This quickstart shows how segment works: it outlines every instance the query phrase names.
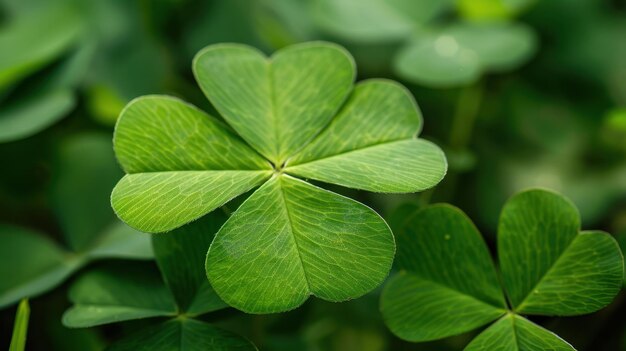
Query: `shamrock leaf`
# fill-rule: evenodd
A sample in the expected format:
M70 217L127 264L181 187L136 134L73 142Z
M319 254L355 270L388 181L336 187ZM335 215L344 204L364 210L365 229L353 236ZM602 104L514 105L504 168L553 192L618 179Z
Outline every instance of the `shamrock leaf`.
M149 232L169 231L192 221L221 206L233 198L259 186L217 233L206 258L206 273L215 291L228 304L246 312L261 313L285 311L300 306L311 294L330 301L342 301L363 295L381 283L390 269L395 247L392 234L383 219L366 206L300 180L297 176L369 191L402 193L424 190L437 184L446 173L446 160L440 149L432 143L415 138L422 125L421 115L411 95L399 83L383 80L369 80L352 87L355 74L353 60L344 49L328 43L314 42L288 47L267 58L254 49L243 45L225 44L210 46L197 54L193 65L195 76L205 94L225 119L228 125L175 98L163 96L147 96L136 99L123 110L116 127L114 142L119 162L127 173L112 192L112 206L121 219L138 230Z
M416 342L434 340L466 332L499 319L467 346L466 350L531 350L540 349L573 350L571 346L557 336L525 319L520 314L555 316L576 315L594 312L609 304L619 291L623 274L623 259L615 240L606 233L580 231L580 219L576 208L567 200L558 194L542 190L530 190L516 195L509 200L502 211L498 233L498 249L503 286L501 287L495 267L491 260L488 248L470 219L458 209L449 205L435 205L413 212L396 231L399 248L397 263L401 271L388 282L381 297L381 309L386 323L395 334L404 339Z
M192 318L206 313L216 311L227 307L214 292L206 279L202 265L206 250L213 237L207 233L214 233L225 220L225 216L217 211L195 222L180 228L171 233L154 236L152 242L160 274L150 265L122 265L110 266L90 271L78 279L70 289L70 299L76 304L63 315L63 324L69 327L89 327L116 322L153 317L169 317L166 321L153 325L134 333L110 346L107 350L133 350L137 348L156 350L202 350L206 349L227 350L233 349L252 350L257 349L245 339Z
M501 4L496 1L478 1L378 0L367 1L351 0L314 0L313 16L316 23L322 31L332 34L355 45L369 45L368 53L374 49L371 45L377 45L376 50L381 50L379 46L384 43L393 48L400 42L399 49L389 53L393 68L399 76L412 82L433 87L447 87L469 85L486 73L507 71L518 67L534 54L538 41L533 31L525 25L507 20L529 5L529 0L513 4ZM455 11L470 19L492 18L497 17L504 20L468 22L449 19L456 15Z
M494 23L462 23L454 24L434 33L417 34L397 55L394 64L397 73L410 80L431 86L449 86L460 85L474 82L485 72L499 72L513 69L529 59L536 49L536 39L531 29L524 25L516 23L498 22Z
M448 10L454 1L448 0L433 1L425 0L371 0L366 2L357 0L316 0L314 10L315 18L321 29L344 38L360 42L374 42L396 40L408 36L416 28L422 26Z
M110 258L147 259L152 257L152 251L149 244L149 237L136 231L117 220L108 206L107 200L110 189L119 178L119 174L111 148L111 143L106 135L92 134L76 135L61 145L58 154L58 172L54 176L51 198L69 248L62 247L45 236L33 230L7 225L0 225L0 257L4 258L4 263L0 268L0 307L8 306L24 298L39 295L59 285L73 273L93 260Z
M0 142L7 142L22 139L38 132L53 124L66 115L76 104L75 96L63 80L72 71L73 67L54 68L46 82L35 89L16 89L21 80L33 74L65 53L77 42L82 25L78 15L65 7L59 7L48 11L39 11L28 16L19 16L0 32L0 47L8 53L0 59L0 102L2 106L0 117ZM51 29L46 36L42 36L39 29L43 26ZM3 101L3 95L7 95L13 90L18 90Z

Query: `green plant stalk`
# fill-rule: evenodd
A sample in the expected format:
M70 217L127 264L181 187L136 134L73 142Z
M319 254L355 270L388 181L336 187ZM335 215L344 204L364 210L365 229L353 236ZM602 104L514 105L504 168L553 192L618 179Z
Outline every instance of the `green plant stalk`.
M9 349L9 351L24 351L25 349L27 333L30 311L29 305L27 299L23 299L20 303L17 310L12 337Z

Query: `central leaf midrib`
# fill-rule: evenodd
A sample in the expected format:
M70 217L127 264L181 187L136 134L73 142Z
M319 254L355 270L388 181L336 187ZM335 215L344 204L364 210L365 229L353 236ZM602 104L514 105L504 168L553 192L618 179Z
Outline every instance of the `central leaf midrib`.
M286 215L289 228L289 231L291 234L295 245L299 260L307 286L307 288L311 293L311 287L306 271L304 262L302 256L300 252L300 247L297 239L293 229L291 216L288 207L284 190L282 184L282 176L278 176L278 185L280 189L280 195L282 202Z
M461 291L455 288L445 284L438 282L431 280L433 279L426 278L414 272L407 270L403 270L408 274L412 275L422 280L426 281L430 283L444 288L455 292L461 295L469 297L474 300L489 306L497 310L500 310L504 312L507 311L505 307L500 306L496 306L490 302L488 302L480 298L467 293Z
M385 141L372 144L366 146L345 151L330 155L300 163L296 163L292 165L287 165L284 170L288 172L290 168L295 168L312 163L323 160L343 156L347 154L358 152L365 150L383 145L404 141L415 140L419 140L413 136L409 138L401 138L390 140Z
M191 173L212 172L237 172L248 173L252 172L263 173L268 173L273 171L270 169L196 169L198 170L192 169L188 169L184 170L174 170L152 171L145 171L132 173L128 173L124 176L138 175L142 174L171 173Z
M274 87L273 76L273 67L271 58L267 59L268 70L268 85L270 105L270 113L274 132L275 144L275 153L273 161L277 164L274 164L274 168L281 167L282 162L281 157L281 137L279 122L278 112L277 108L276 95Z
M510 315L513 332L514 341L516 346L517 350L520 350L519 339L518 335L517 334L517 330L515 322L515 315L511 314Z

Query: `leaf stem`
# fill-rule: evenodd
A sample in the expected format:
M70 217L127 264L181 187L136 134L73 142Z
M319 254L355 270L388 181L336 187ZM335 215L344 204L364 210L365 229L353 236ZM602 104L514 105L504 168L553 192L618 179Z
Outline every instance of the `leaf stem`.
M470 141L476 119L481 105L483 94L483 90L481 82L476 84L466 87L460 91L456 108L452 123L449 142L449 146L455 150L462 150L466 148Z

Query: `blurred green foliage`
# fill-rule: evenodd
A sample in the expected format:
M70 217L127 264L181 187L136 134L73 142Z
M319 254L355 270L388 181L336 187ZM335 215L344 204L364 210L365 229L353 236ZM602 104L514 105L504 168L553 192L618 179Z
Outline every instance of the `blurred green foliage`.
M617 233L626 232L626 3L622 0L448 0L444 1L372 0L202 0L0 0L0 222L53 242L67 244L58 248L64 252L84 248L88 240L115 221L106 195L121 174L119 167L94 149L109 149L113 124L125 103L142 94L162 93L178 96L208 111L214 111L194 83L189 63L199 49L215 42L237 42L252 45L267 53L296 42L320 39L336 42L348 48L356 58L359 79L385 76L403 82L415 96L426 122L422 135L444 148L450 162L450 173L435 190L413 195L382 196L338 188L332 189L370 205L389 221L399 204L409 209L444 200L469 213L492 248L501 207L509 196L521 189L538 186L560 191L579 207L583 225ZM409 344L393 336L382 324L378 306L379 290L360 299L336 305L312 299L299 309L280 315L253 316L226 309L204 320L246 336L262 350L461 350L474 335L468 334L424 344ZM28 350L97 350L145 325L141 320L85 330L69 330L60 325L61 313L69 306L67 284L32 300ZM569 322L556 318L536 318L532 321L557 332L580 350L618 350L626 345L626 309L623 293L605 311ZM505 43L479 60L477 46L461 43L462 34L444 34L455 28L522 28L524 39L503 39ZM16 305L0 310L0 347L8 347ZM517 50L523 51L504 65L492 67L483 62ZM6 256L0 256L1 273L6 276L14 274ZM477 34L477 43L491 45L501 39ZM437 50L453 54L446 63L436 55ZM430 79L437 69L443 74Z

